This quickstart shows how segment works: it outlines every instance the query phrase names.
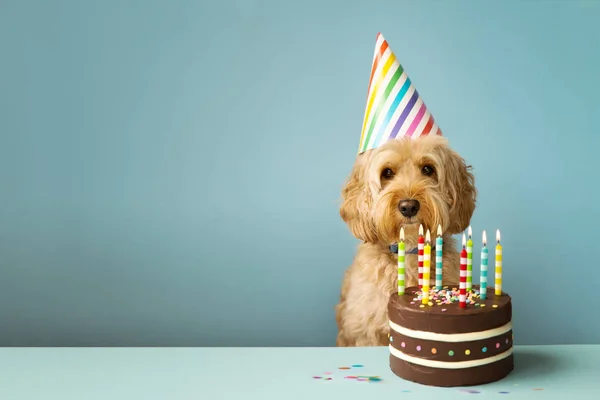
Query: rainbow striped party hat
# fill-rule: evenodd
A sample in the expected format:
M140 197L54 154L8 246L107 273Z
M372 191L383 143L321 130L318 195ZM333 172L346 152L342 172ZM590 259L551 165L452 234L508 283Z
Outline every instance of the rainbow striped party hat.
M421 136L432 134L441 135L442 133L413 84L400 64L382 34L378 33L369 83L366 108L364 118L358 154L370 149L377 148L389 140L407 137L417 138Z

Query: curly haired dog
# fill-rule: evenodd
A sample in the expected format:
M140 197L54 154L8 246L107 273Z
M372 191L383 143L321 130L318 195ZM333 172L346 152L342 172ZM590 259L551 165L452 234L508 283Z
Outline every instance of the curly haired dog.
M341 217L348 225L354 236L362 241L352 264L344 274L339 304L335 307L338 332L336 346L379 346L388 345L388 327L387 307L389 296L397 290L397 256L390 247L398 242L400 227L404 227L406 248L405 281L406 287L418 285L418 258L416 250L420 223L425 231L430 230L434 241L438 225L442 226L444 243L443 274L444 284L455 285L459 280L459 254L451 235L464 231L468 226L475 208L476 190L472 173L461 157L449 147L446 138L436 135L428 135L414 139L409 137L390 141L379 147L358 155L349 178L342 192ZM431 251L431 277L435 277L435 250ZM430 283L435 286L435 278Z

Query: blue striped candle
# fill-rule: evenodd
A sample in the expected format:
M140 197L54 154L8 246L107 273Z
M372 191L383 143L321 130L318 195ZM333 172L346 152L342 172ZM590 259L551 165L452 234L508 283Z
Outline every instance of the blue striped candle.
M487 239L486 238L486 233L484 229L482 238L483 246L481 252L481 257L480 280L480 296L481 300L486 300L487 294L487 284L488 262L488 250L486 246Z
M437 235L436 242L436 290L442 290L442 283L443 251L443 247L442 230L441 225L438 225Z

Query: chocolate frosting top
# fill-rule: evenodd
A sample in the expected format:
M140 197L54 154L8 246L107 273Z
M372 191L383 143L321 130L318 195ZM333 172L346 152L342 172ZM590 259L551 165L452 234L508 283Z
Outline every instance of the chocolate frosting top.
M436 301L432 291L430 297L431 305L425 305L421 307L422 303L418 296L421 292L417 286L406 288L404 296L393 293L390 297L388 305L388 318L396 324L409 329L415 330L449 334L454 333L467 333L492 329L505 325L512 320L512 306L510 296L504 292L499 296L495 296L495 288L487 288L487 300L481 300L478 295L479 291L479 285L474 285L469 297L474 304L467 303L467 308L460 308L457 298L449 302L445 294L449 291L451 300L458 292L458 285L445 287L442 291L437 293L437 298L443 301Z

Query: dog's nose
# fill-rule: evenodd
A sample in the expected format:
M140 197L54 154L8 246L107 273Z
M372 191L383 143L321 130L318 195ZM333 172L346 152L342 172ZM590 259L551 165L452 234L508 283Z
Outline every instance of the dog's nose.
M420 206L420 205L419 201L411 199L400 200L398 207L402 215L409 218L414 216L418 213Z

